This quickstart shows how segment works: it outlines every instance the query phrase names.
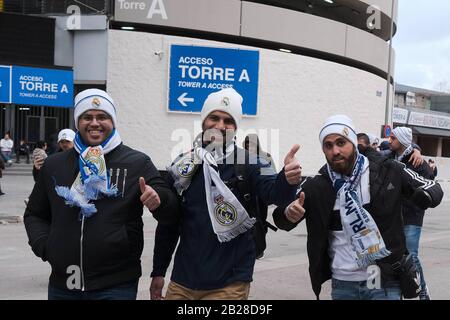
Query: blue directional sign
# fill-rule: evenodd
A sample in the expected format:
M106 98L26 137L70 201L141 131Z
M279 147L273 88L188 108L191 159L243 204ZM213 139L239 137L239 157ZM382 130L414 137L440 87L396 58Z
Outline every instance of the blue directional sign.
M171 45L170 65L169 76L169 89L168 110L182 112L200 112L204 101L209 94L224 88L232 87L243 96L243 114L248 115L257 115L257 109L258 83L259 69L259 52L251 50L231 49L195 46Z
M9 103L11 102L10 91L10 79L11 67L9 66L1 66L0 64L0 103Z
M61 107L73 107L73 71L49 69L12 66L12 103L20 104L37 105Z

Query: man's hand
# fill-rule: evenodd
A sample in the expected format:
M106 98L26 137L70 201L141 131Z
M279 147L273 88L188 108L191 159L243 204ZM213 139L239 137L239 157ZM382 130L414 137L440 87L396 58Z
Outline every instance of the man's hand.
M409 160L410 163L412 163L413 167L417 168L418 167L421 165L424 160L423 159L421 153L418 149L413 149L413 151Z
M284 163L285 167L284 167L286 179L289 184L292 185L298 185L301 181L301 167L299 162L295 156L295 155L298 151L300 149L300 145L296 144L291 148L291 149L284 159Z
M35 157L33 161L34 167L38 170L40 170L43 165L45 159L42 157L37 157L36 158Z
M142 194L140 198L141 202L152 212L158 208L160 206L161 202L159 196L155 190L151 187L145 184L145 179L141 176L139 179L140 190Z
M164 277L160 276L156 276L158 277L153 277L151 282L150 289L150 299L153 300L160 300L164 298L162 295L162 290L164 286L164 281L165 283Z
M288 220L293 223L296 223L302 219L305 213L305 209L303 208L305 197L305 193L301 192L298 199L297 199L290 204L285 215Z

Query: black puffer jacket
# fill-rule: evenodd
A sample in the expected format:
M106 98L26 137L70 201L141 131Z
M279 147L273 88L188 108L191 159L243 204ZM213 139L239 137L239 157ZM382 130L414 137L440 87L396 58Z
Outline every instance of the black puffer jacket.
M422 179L416 179L412 173L402 164L393 160L380 158L377 162L369 160L370 179L370 203L367 209L377 224L387 248L392 254L378 262L382 273L382 279L392 279L393 275L389 266L393 263L398 261L406 251L401 212L402 198L406 197L423 207L435 207L441 202L443 195L440 185L432 181L430 185ZM336 200L336 194L333 189L332 183L324 166L317 176L305 181L301 190L306 193L304 207L308 234L307 245L307 250L309 261L309 271L313 290L318 298L323 283L332 277L330 268L331 262L328 252L329 244L329 234L333 207ZM277 227L288 231L294 228L297 224L291 223L285 216L284 212L286 207L278 207L273 214L274 221ZM425 188L431 199L426 198L421 188Z
M145 177L146 184L154 188L160 196L161 205L154 213L154 217L161 223L173 223L177 221L179 212L177 199L160 175L148 156L121 144L105 156L107 169L111 174L111 183L116 184L120 193L119 197L105 198L94 201L97 211L92 217L80 220L79 208L66 205L64 199L56 194L55 185L70 187L79 171L79 157L75 149L57 153L47 158L42 168L29 200L24 217L24 221L30 244L34 253L51 264L52 270L49 283L56 288L66 289L69 276L76 275L75 269L80 273L80 287L74 289L94 290L106 288L136 279L141 276L141 268L140 259L143 248L143 224L142 220L143 208L140 198L139 176Z

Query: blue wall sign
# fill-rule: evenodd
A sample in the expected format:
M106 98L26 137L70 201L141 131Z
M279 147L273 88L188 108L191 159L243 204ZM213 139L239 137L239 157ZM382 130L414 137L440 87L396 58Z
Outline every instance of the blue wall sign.
M194 46L171 45L170 63L169 70L169 89L168 110L182 112L200 112L204 101L209 94L224 88L232 87L243 96L243 114L248 115L257 115L257 109L258 83L259 69L259 52L250 50L218 48Z
M11 83L12 87L12 103L30 105L36 105L62 107L73 107L73 71L49 69L12 66L12 79Z
M9 66L4 66L0 65L0 103L9 103L11 102L10 91L10 79L11 67Z

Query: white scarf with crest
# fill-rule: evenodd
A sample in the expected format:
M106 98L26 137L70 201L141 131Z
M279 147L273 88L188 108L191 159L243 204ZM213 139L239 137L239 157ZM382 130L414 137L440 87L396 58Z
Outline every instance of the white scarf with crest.
M245 209L230 189L223 182L218 172L218 162L222 163L228 156L234 152L235 145L232 143L227 146L225 155L213 151L214 155L203 147L196 146L193 150L177 158L171 166L166 168L174 180L174 186L180 196L189 186L193 177L199 166L203 162L203 169L206 200L209 214L213 229L218 238L219 242L226 242L251 229L257 219L250 217Z

